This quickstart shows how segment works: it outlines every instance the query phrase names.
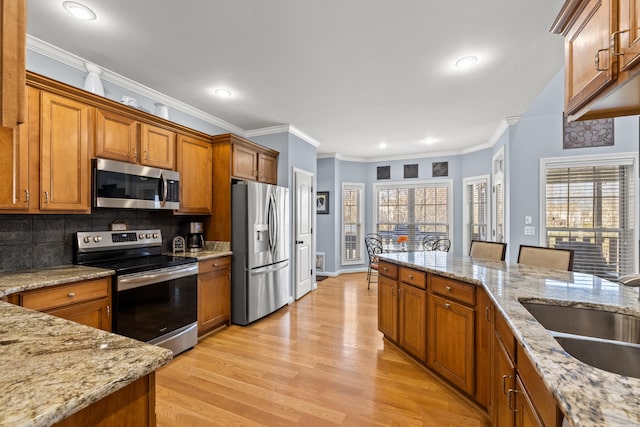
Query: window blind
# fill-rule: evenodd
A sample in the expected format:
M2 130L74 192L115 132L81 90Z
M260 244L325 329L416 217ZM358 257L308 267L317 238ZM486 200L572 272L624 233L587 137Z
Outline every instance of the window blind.
M573 270L612 279L622 275L634 272L635 242L634 216L635 208L634 167L630 164L599 164L562 167L547 166L545 191L546 205L546 235L547 245L551 247L574 249Z
M465 188L467 205L466 206L466 216L465 233L467 233L467 246L462 253L468 254L470 249L469 245L472 240L489 240L488 231L488 206L487 181L478 181L467 184Z
M363 189L362 185L343 185L342 204L343 219L342 222L342 232L343 236L342 241L342 257L343 263L351 263L364 260L362 251L364 239L362 232L362 211Z

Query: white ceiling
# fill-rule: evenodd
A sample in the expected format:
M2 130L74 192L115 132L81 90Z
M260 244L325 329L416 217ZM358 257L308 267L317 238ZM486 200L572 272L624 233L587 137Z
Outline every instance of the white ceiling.
M99 19L90 22L75 20L61 8L62 0L28 0L28 34L247 130L289 124L320 143L318 153L338 153L347 158L369 159L419 156L470 151L490 144L505 118L521 115L563 64L563 40L547 31L562 5L562 0L496 0L474 1L418 0L191 0L180 2L165 0L76 0L94 9ZM475 69L461 71L454 66L455 61L466 54L480 57ZM216 87L226 87L235 94L226 100L210 94Z

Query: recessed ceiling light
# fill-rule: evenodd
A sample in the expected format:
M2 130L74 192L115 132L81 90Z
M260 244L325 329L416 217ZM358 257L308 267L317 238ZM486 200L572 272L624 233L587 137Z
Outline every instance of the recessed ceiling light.
M79 3L71 1L65 1L63 4L64 9L70 14L75 17L79 19L86 20L95 20L97 17L94 11L87 7Z
M220 97L231 97L232 94L230 90L220 88L214 90L214 94Z
M476 64L478 60L479 59L475 56L468 56L458 59L455 64L457 68L464 69L468 68Z
M438 142L438 139L433 137L427 137L426 139L422 140L422 143L426 145L430 145L435 143Z
M387 144L383 142L379 144L379 148L381 149L385 149L387 146Z

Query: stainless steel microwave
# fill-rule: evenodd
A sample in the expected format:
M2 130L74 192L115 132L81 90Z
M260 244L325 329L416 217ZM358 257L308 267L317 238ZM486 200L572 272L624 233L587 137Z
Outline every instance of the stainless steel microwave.
M118 161L96 158L93 163L93 191L94 207L115 208L162 209L179 209L179 172L137 165Z

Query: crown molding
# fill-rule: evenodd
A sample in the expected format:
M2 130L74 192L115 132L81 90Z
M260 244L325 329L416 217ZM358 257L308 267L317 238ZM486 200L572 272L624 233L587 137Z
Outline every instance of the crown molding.
M283 125L279 125L268 127L255 129L246 131L245 134L246 137L251 137L275 134L282 133L289 133L299 138L313 146L317 148L321 145L321 143L304 133L294 126L290 124L285 124Z
M183 102L141 84L103 67L97 64L102 70L101 78L104 80L153 100L164 104L177 110L238 135L245 136L245 130L210 114L206 113ZM37 38L27 34L27 49L84 72L86 72L85 63L91 62Z

